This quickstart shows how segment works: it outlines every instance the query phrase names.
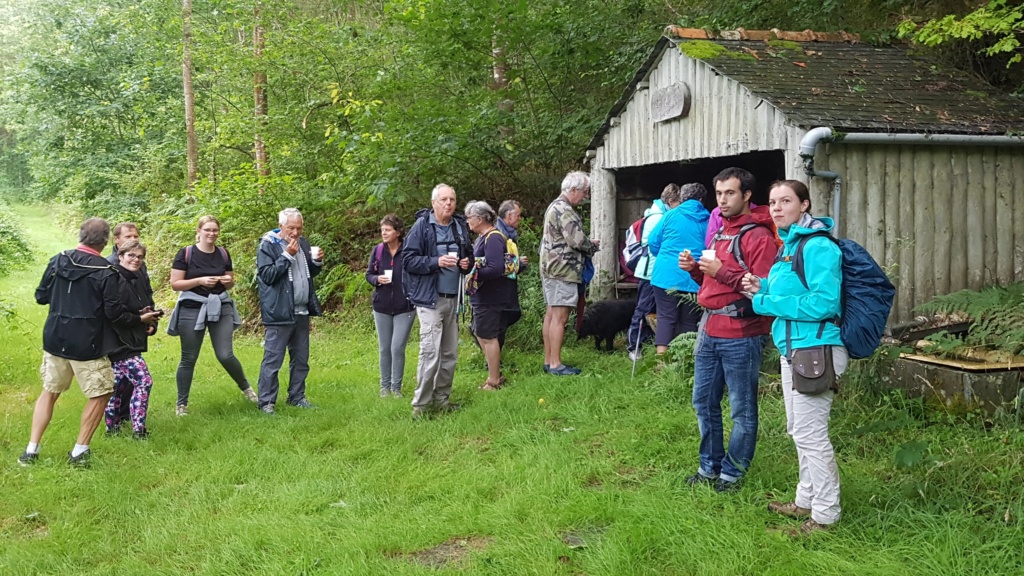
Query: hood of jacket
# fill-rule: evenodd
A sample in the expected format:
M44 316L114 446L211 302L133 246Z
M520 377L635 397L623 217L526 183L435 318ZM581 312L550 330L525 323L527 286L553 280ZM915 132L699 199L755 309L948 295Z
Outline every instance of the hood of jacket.
M799 221L786 228L779 228L778 231L779 236L787 248L793 248L799 241L803 237L816 232L825 231L831 233L834 227L834 221L828 217L815 217L805 212Z
M76 250L70 250L62 252L56 263L54 271L55 275L62 279L72 282L79 280L95 273L100 270L110 270L116 267L110 265L104 258Z
M669 210L662 200L656 199L649 208L646 209L644 213L644 217L648 217L653 215L666 213Z
M518 234L517 230L508 225L503 219L499 218L496 221L496 226L506 237L510 239L514 242L518 242Z
M701 222L706 222L709 217L709 212L700 201L693 199L685 201L671 210L680 210L680 214L694 221Z

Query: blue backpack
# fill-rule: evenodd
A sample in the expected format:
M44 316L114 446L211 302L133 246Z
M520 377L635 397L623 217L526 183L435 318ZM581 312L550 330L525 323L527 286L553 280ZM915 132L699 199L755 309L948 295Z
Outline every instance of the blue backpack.
M836 239L827 232L819 231L800 238L791 260L792 267L803 285L808 288L804 270L803 247L810 238L821 236L829 239L840 248L842 255L841 315L833 320L840 328L840 337L852 359L861 359L871 356L880 344L895 297L896 289L880 267L864 247L849 239Z

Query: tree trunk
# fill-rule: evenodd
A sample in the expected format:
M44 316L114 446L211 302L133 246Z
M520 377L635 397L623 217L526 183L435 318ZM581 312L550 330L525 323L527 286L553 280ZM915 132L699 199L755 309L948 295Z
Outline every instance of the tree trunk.
M183 0L183 81L187 154L187 185L191 190L197 178L198 168L198 145L195 128L195 105L192 76L193 66L191 53L192 37L191 21L192 17L192 0Z
M496 30L492 38L492 66L493 78L492 89L501 92L507 91L509 83L507 76L507 47ZM498 102L498 110L509 115L514 111L514 102L507 97ZM499 133L503 139L508 140L514 136L515 128L504 124L499 127Z
M261 2L257 2L254 11L254 28L253 33L254 55L257 69L254 73L254 94L256 129L254 140L255 163L258 176L264 177L269 176L268 154L262 133L267 121L268 111L268 105L266 89L267 83L267 76L265 70L260 69L264 45L264 30L260 20L261 12Z

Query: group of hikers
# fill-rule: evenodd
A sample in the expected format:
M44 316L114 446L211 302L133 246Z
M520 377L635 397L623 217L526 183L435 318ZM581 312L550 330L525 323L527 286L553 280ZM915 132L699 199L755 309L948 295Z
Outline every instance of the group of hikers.
M845 370L848 357L835 320L842 313L842 252L830 237L831 219L812 216L809 189L797 180L773 182L768 206L752 206L755 178L743 168L728 168L714 177L715 215L702 205L707 191L702 184L668 185L642 225L646 252L637 272L641 279L637 315L657 310L656 349L662 354L677 334L697 330L693 399L700 439L696 471L686 481L724 493L737 490L754 457L758 430L758 379L762 352L770 334L779 350L788 432L794 439L800 465L795 500L768 505L776 513L805 521L792 531L799 536L824 529L839 520L839 475L827 428L837 376ZM419 211L407 234L401 218L390 213L380 221L381 243L371 251L365 279L374 287L372 304L379 345L380 396L401 397L406 346L415 314L421 329L412 418L459 410L451 398L458 353L458 310L466 299L472 310L470 330L486 357L488 374L480 389L499 390L507 383L500 364L506 332L520 317L517 277L529 262L516 248L522 207L515 201L504 201L496 212L487 202L470 202L459 215L454 187L440 183L431 191L431 207ZM146 412L152 380L142 356L164 313L155 306L137 226L124 222L114 227L114 250L108 260L101 255L111 233L106 220L91 217L80 226L78 246L52 257L36 292L37 301L50 307L43 333L42 391L35 406L30 441L18 462L33 465L56 401L75 376L87 398L77 442L67 458L71 465L88 466L90 439L105 415L107 434L115 434L128 421L136 438L146 438ZM255 391L232 349L232 332L242 323L229 292L235 281L230 253L217 243L221 224L211 215L199 219L195 243L179 250L173 261L169 285L179 294L166 331L181 338L181 357L177 372L177 416L186 416L195 365L207 330L217 358L247 399L269 416L276 412L279 373L286 349L291 359L287 404L312 409L304 389L309 367L310 317L321 313L313 281L324 265L324 251L305 240L301 212L288 207L259 242L256 266L262 322L266 329L263 361ZM543 328L545 374L575 376L582 369L563 363L561 353L566 323L581 296L589 260L602 246L587 236L577 208L591 193L588 174L570 171L544 215L538 265L546 307ZM727 389L733 425L727 446L724 442L722 401ZM638 355L643 336L639 329L628 334L630 353ZM794 271L793 256L800 258L802 268Z

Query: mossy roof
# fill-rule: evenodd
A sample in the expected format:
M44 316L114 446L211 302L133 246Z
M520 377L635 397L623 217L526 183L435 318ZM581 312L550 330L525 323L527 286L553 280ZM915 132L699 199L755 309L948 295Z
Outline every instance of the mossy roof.
M904 46L881 47L841 42L806 43L715 40L679 41L678 46L685 54L691 52L718 72L738 82L782 111L792 123L803 127L826 126L849 132L883 132L969 134L1000 134L1024 132L1024 100L999 93L990 85L961 71L945 68L913 54ZM724 48L723 52L705 57L698 51L686 49L691 42L712 42Z
M800 42L769 40L685 39L663 36L641 68L637 71L589 144L588 149L598 148L611 126L611 119L619 115L652 68L658 64L665 50L679 49L692 58L703 61L719 73L736 81L786 114L789 123L806 128L825 126L846 132L865 132L1000 135L1024 133L1024 99L1002 94L984 81L961 71L942 67L926 58L914 55L907 46L877 46L839 41ZM722 49L710 48L712 42Z

